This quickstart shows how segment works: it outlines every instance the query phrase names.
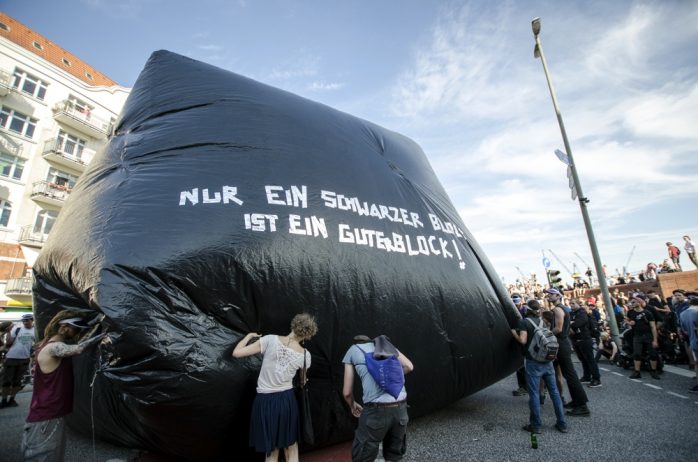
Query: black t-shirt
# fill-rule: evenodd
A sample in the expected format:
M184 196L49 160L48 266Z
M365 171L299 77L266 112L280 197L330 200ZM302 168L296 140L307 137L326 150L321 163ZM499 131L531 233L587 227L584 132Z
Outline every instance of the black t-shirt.
M588 340L592 338L590 333L588 315L585 309L581 308L573 311L570 316L570 338L575 341Z
M657 322L664 322L664 313L658 312L657 309L658 308L662 309L663 305L660 300L654 299L656 298L651 298L646 305L645 310L651 312Z
M634 334L638 335L642 335L651 334L651 329L650 322L655 320L655 319L651 312L647 311L648 310L637 311L633 309L628 312L627 317L636 323L632 327Z
M527 332L527 340L524 348L525 352L525 357L528 359L532 359L528 351L530 345L532 341L534 335L535 329L531 322L532 321L537 325L541 327L545 325L543 321L540 317L526 317L519 320L517 330ZM530 319L531 321L527 320Z

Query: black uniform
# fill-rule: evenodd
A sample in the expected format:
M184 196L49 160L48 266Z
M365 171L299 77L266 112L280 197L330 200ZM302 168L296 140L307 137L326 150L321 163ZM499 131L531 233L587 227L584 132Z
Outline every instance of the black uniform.
M586 404L588 400L587 396L574 367L571 356L572 348L570 341L568 337L570 328L570 316L563 304L558 304L555 308L563 311L564 315L563 327L561 333L556 334L559 344L559 348L557 358L555 361L555 365L560 367L563 376L567 384L572 400L572 408L586 408Z

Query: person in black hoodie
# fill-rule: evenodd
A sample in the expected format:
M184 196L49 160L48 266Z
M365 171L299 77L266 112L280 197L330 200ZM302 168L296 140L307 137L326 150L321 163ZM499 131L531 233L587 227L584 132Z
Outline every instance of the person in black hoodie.
M589 387L601 387L599 368L594 358L593 349L593 342L589 325L589 316L582 304L577 298L570 301L570 306L572 310L570 316L570 337L574 349L582 364L583 370L583 375L580 380L582 383L589 382Z

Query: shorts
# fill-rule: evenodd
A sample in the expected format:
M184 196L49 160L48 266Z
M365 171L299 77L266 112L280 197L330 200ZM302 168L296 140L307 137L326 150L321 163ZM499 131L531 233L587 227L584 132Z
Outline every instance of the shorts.
M2 374L2 387L7 388L12 387L17 388L22 386L23 379L27 373L29 364L29 359L11 359L5 359Z
M63 417L38 422L26 423L24 429L22 440L22 449L24 461L37 462L62 462L64 458L66 439L65 423Z
M635 336L633 339L633 359L637 361L642 360L643 351L646 345L646 350L647 354L651 360L657 360L658 354L654 347L652 345L652 339L651 335L644 335L642 336Z

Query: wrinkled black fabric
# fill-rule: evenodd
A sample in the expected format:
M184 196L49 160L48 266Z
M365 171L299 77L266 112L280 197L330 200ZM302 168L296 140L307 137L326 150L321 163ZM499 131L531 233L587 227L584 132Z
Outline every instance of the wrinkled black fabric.
M344 354L356 334L386 335L416 366L405 379L413 418L441 408L510 374L521 364L521 354L512 342L509 329L519 317L486 257L460 219L420 148L406 137L328 107L217 68L165 51L153 53L129 96L111 139L80 179L60 215L35 267L34 305L42 328L54 313L67 307L105 316L102 326L110 331L114 342L76 358L76 406L70 425L90 435L92 405L97 438L192 460L245 460L251 404L261 360L257 357L232 359L231 349L246 332L286 334L294 314L308 311L316 316L320 332L306 345L313 356L309 385L317 447L352 438L354 423L341 398ZM368 215L347 208L339 195L353 199ZM345 243L352 229L364 230ZM330 207L338 197L342 207Z

